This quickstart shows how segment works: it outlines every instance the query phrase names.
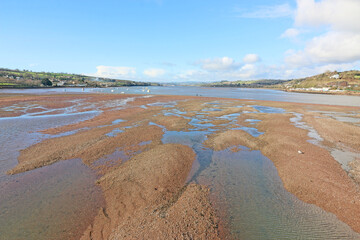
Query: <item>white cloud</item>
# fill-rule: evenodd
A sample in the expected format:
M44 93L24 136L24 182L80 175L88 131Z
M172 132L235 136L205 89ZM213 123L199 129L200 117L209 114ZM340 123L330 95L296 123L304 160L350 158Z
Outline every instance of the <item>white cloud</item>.
M286 56L285 61L290 64L299 66L326 63L324 64L333 63L346 63L355 61L360 60L360 34L348 32L329 32L325 34L315 37L310 41L306 45L304 50L299 51L295 52L291 52Z
M259 70L255 64L245 64L238 70L234 72L226 74L226 75L228 79L241 80L249 80L253 78L256 78L259 74L260 76L260 72Z
M152 68L150 69L146 69L144 72L145 75L149 77L157 77L161 76L165 74L165 70L163 69L158 69Z
M96 73L90 75L92 75L92 76L108 78L130 78L135 76L136 74L136 69L132 67L125 67L109 66L105 66L101 65L96 67L97 71Z
M206 73L200 70L196 70L192 69L193 70L187 70L176 75L178 76L174 77L177 79L188 80L198 80L202 78L200 77L198 77L205 74Z
M352 63L332 64L326 64L318 66L308 66L297 68L291 68L287 69L286 67L282 70L283 74L282 77L280 74L279 76L284 79L289 79L305 77L311 76L323 73L327 71L344 71L358 68L359 66L359 62L356 62Z
M194 70L188 70L178 74L176 78L181 80L202 81L210 81L233 80L244 80L255 79L259 77L262 72L261 69L257 65L253 64L246 64L235 70L229 71L218 71Z
M256 54L248 54L244 56L244 57L242 62L238 62L233 59L229 57L215 58L209 59L205 59L197 61L195 65L199 65L201 69L193 70L195 69L185 71L177 75L176 78L180 79L198 81L209 81L232 80L242 80L255 79L259 77L263 71L258 65L261 60L260 56Z
M256 54L247 54L243 59L244 62L247 63L255 63L260 61L261 60L259 56Z
M297 8L294 24L298 27L303 27L317 31L323 31L325 26L326 32L318 35L307 41L303 49L297 51L291 50L286 53L285 62L293 67L318 66L330 64L352 63L360 60L360 0L323 0L319 1L311 0L297 0ZM288 29L282 36L298 35L298 33Z
M29 67L35 67L40 65L37 63L32 63L27 66Z
M240 15L240 17L245 18L275 18L288 17L292 16L294 12L292 8L291 8L289 4L280 4L282 5L266 6L259 6L257 10L250 12L245 12Z
M360 31L360 0L323 0L319 1L311 0L297 0L297 9L295 19L295 25L305 26L304 25L312 27L326 25L331 26L332 30L343 31Z
M281 38L288 38L293 39L297 37L300 33L301 32L297 29L295 28L290 28L286 30L281 36Z
M238 67L239 66L232 58L228 57L221 57L223 58L206 59L198 61L196 64L201 66L202 69L209 71L221 71L230 70Z

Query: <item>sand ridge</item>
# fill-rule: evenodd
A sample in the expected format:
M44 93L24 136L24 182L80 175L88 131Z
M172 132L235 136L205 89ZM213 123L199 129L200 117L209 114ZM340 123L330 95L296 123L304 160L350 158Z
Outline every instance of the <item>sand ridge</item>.
M360 197L357 178L352 179L331 156L328 150L309 142L308 131L294 126L290 120L294 112L304 114L303 120L317 130L328 146L340 145L355 152L360 152L358 141L360 128L354 125L340 122L313 112L314 110L343 112L348 111L359 111L360 108L262 101L237 100L173 96L155 96L146 98L138 97L120 108L116 106L100 108L101 113L92 119L58 128L43 130L48 134L58 134L79 129L76 133L46 140L21 151L18 165L7 173L13 174L30 170L62 160L80 158L90 167L96 169L102 176L98 182L103 189L106 201L106 208L100 209L97 217L85 233L83 239L137 239L160 235L161 239L175 238L192 239L198 237L202 239L215 239L220 236L218 218L209 201L208 191L206 187L193 184L188 185L184 184L194 160L194 154L190 148L182 145L162 144L163 128L148 123L152 122L174 131L189 131L189 120L199 113L208 115L208 120L204 122L214 124L215 132L209 135L205 145L217 151L241 145L258 150L274 162L286 189L303 201L317 205L327 211L332 212L356 231L360 233ZM124 100L135 96L121 95L72 95L71 100L82 99L96 108L109 101ZM111 166L95 166L96 161L118 150L122 151L131 159L124 163L120 156ZM149 103L174 102L178 103L169 108L184 112L183 117L163 115L164 106L150 106ZM235 124L256 128L265 134L255 137L241 129L231 130ZM285 113L262 113L254 108L258 105L285 109ZM240 113L235 122L225 119L219 119L222 115ZM359 176L358 159L351 164L353 176ZM219 103L215 108L221 111L201 111L205 108L213 108L207 103L215 101ZM117 128L124 131L111 137L105 135ZM246 119L261 120L252 126ZM58 105L62 107L61 96L56 95ZM36 97L27 96L25 101L35 101ZM11 103L22 100L22 96L16 96ZM113 124L118 118L125 121ZM41 96L47 101L52 98ZM195 220L199 225L191 225ZM231 148L236 152L242 149ZM64 100L69 102L69 95ZM153 228L157 231L146 230Z

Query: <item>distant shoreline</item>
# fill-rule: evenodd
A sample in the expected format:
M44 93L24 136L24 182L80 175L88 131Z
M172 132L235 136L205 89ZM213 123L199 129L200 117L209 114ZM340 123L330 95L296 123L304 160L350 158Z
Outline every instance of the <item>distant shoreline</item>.
M341 95L356 96L360 96L360 92L353 92L349 91L339 92L332 92L316 91L297 90L290 90L282 89L281 91L289 92L300 93L316 94L333 95Z

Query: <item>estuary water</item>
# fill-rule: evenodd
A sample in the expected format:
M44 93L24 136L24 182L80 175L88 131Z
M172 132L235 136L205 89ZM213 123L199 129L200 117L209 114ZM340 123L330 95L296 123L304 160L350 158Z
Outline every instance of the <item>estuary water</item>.
M92 93L96 92L100 93L129 94L144 94L167 95L201 96L208 97L230 98L273 101L295 102L304 103L338 105L349 106L360 106L360 96L333 95L321 94L312 94L302 93L286 92L278 90L266 89L234 88L213 88L205 87L183 86L151 86L149 87L127 87L105 88L60 88L38 89L0 89L0 94L11 93L36 94L77 93Z
M78 159L63 161L44 167L27 172L14 175L6 175L7 171L16 166L19 151L50 137L45 134L38 133L40 130L74 123L92 118L98 113L90 110L89 112L38 116L26 115L15 117L0 118L0 240L31 239L79 239L82 233L91 222L97 213L99 207L103 206L103 196L100 188L94 184L97 178L95 173Z
M317 239L360 239L360 235L354 232L351 228L341 221L333 214L329 213L314 205L303 202L285 189L276 168L271 160L263 155L260 151L254 151L242 146L236 146L242 151L233 151L229 148L222 151L215 151L203 145L208 136L215 131L216 126L211 124L200 124L209 120L206 114L200 113L191 119L189 124L193 126L189 131L168 131L164 126L160 126L164 132L162 143L173 143L187 145L193 149L197 156L187 182L194 182L206 185L211 189L211 195L215 200L213 204L218 213L222 213L221 218L224 222L232 239L244 239L248 240L267 239L306 239L310 240ZM275 113L284 112L284 109L259 106L253 106L262 113ZM238 126L231 129L241 129L256 137L263 133L257 131L255 124L251 131ZM235 124L238 114L229 114L218 117L230 120ZM164 115L174 114L187 118L180 112L169 109L164 111ZM203 107L208 110L207 106L217 106L209 103Z

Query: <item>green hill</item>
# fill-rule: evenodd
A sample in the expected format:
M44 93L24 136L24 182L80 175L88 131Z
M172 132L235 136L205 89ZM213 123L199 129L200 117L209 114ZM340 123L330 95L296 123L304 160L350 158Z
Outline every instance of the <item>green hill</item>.
M140 82L127 80L123 80L104 78L100 78L89 76L77 74L60 73L42 72L34 72L26 70L13 70L4 68L0 68L0 88L18 88L41 87L108 87L131 86L143 86L158 85L158 84L146 82Z
M349 92L360 92L360 71L353 70L349 71L340 72L334 71L335 72L328 71L322 74L317 75L309 77L299 79L287 80L269 80L269 79L249 81L227 81L227 80L205 84L200 85L202 86L211 87L228 87L251 88L264 88L281 89L295 91L306 91L310 90L317 91L327 91L334 90L334 92L338 91Z
M288 81L286 80L274 80L264 79L262 80L258 80L244 81L238 80L240 81L225 81L227 80L205 84L201 85L203 86L210 87L230 87L249 88L276 88L282 84L286 83Z
M344 90L360 90L360 71L353 70L349 71L339 72L336 71L332 72L328 71L322 74L317 75L301 79L292 80L284 85L285 87L290 88L326 88Z

